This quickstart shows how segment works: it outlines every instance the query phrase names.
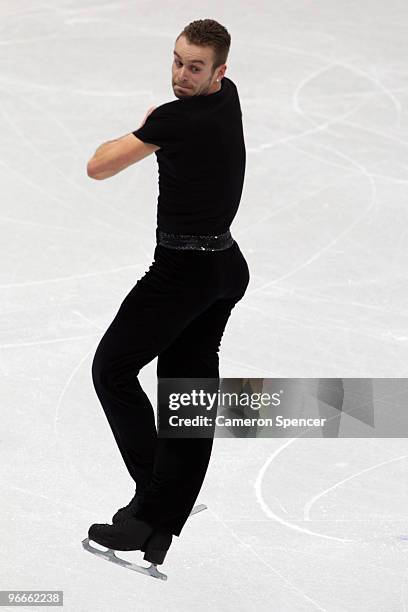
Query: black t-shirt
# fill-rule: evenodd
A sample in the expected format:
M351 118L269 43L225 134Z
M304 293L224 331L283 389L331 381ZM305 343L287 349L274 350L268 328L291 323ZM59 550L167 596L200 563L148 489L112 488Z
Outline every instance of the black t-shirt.
M157 229L170 233L201 235L216 235L227 231L236 214L240 202L244 179L246 156L242 122L242 115L237 88L229 78L223 76L220 90L212 94L179 99L158 106L148 117L144 125L132 133L143 142L155 144L161 148L155 152L159 168L159 193L157 211Z

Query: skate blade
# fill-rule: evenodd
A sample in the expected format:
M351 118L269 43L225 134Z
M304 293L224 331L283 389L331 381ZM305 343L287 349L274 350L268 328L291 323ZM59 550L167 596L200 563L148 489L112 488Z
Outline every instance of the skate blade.
M206 509L207 509L207 506L204 504L199 504L195 506L194 506L189 515L190 516L191 516L197 513Z
M109 548L105 551L95 548L91 545L88 536L82 542L84 549L99 557L103 558L118 565L137 572L162 580L167 580L167 575L159 571L158 570L156 565L152 563L149 567L144 567L127 561L115 555L114 550Z

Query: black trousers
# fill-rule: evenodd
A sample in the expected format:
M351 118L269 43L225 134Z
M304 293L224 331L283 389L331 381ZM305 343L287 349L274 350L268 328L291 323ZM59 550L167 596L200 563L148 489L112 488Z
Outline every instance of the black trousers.
M213 438L159 438L157 434L153 408L137 377L141 368L157 357L157 376L165 378L210 378L219 377L219 362L218 353L222 336L232 309L243 296L249 282L249 269L237 243L222 251L176 250L156 244L153 263L124 299L114 319L99 343L92 364L92 375L94 386L127 469L142 496L136 516L157 527L179 536L199 493L206 473L213 445Z

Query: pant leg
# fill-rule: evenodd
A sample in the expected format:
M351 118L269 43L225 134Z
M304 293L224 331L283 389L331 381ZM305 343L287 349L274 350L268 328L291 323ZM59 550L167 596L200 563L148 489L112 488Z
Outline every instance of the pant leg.
M159 438L156 443L156 450L152 478L141 499L136 516L148 522L152 522L175 535L179 535L193 507L203 483L208 466L213 445L213 438ZM174 341L171 345L159 354L157 364L157 377L162 378L219 378L219 350L222 337L231 312L239 298L219 299L190 323Z

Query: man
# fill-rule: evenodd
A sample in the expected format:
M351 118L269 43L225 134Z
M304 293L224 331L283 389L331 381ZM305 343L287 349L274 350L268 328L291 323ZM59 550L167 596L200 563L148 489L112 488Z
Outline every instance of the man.
M157 356L157 377L162 378L219 378L218 350L227 321L235 304L244 296L249 280L248 266L229 229L240 202L245 170L245 150L240 103L236 87L225 75L230 36L226 29L214 20L207 19L191 22L176 39L172 70L172 88L177 99L149 110L140 128L118 140L102 145L88 164L88 175L96 179L104 179L155 152L159 168L159 191L154 261L125 298L99 345L92 364L92 373L94 385L128 471L136 485L136 494L128 505L117 512L112 519L113 524L91 525L88 538L115 550L144 550L145 559L157 564L162 563L174 535L179 535L199 493L208 465L213 443L213 437L195 438L157 437L153 408L137 378L140 369Z

